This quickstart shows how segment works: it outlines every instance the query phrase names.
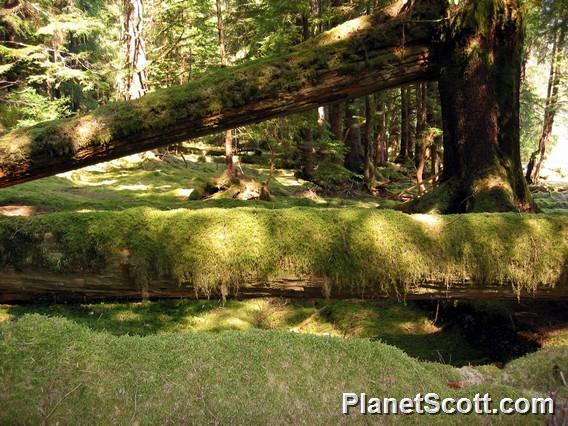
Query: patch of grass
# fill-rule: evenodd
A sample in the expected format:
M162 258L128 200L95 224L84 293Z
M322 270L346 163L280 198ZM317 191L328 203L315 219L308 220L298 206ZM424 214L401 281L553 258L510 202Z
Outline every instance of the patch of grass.
M332 293L348 287L360 294L388 291L402 296L414 286L431 281L449 283L466 281L511 286L517 291L524 289L535 291L541 286L565 285L568 249L568 217L564 215L475 214L463 216L406 215L398 212L348 208L328 209L297 208L277 209L254 208L213 209L162 211L145 207L118 212L62 213L26 218L0 218L0 266L20 268L31 267L55 271L101 271L121 253L127 253L131 274L141 285L151 285L153 280L164 278L192 284L205 294L223 289L237 291L240 285L251 280L290 275L325 278Z
M443 396L457 397L488 392L493 398L527 396L527 392L508 386L487 384L456 390L450 388L449 382L461 379L459 371L449 366L417 361L392 346L364 339L344 339L268 331L209 333L179 333L145 336L117 336L94 330L66 319L34 314L0 324L0 388L0 423L37 423L46 422L64 424L153 423L292 424L335 424L347 420L340 413L341 392L366 392L370 395L400 397L412 396L419 392L436 392ZM491 416L492 424L533 424L543 420L536 417ZM454 416L435 416L427 418L428 424L456 424ZM486 424L487 418L468 415L468 424ZM365 425L370 418L355 416L348 421ZM422 419L402 416L396 420L413 424Z
M74 305L40 305L0 306L0 322L17 319L27 314L34 313L52 317L64 317L93 330L119 335L138 335L142 336L180 332L218 332L232 330L268 329L349 338L367 338L396 346L412 356L424 360L463 365L480 358L480 354L455 330L445 330L435 325L425 312L411 303L406 304L389 301L366 302L361 301L291 301L276 299L257 299L245 301L229 301L224 305L216 301L191 301L185 300L151 301L136 303L109 303Z

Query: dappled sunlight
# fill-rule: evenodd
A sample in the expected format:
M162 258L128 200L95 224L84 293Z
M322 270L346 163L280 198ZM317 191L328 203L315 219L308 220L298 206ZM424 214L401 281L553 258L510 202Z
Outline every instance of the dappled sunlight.
M33 206L19 205L5 205L0 207L0 216L11 216L9 217L21 216L28 217L37 214L37 208Z
M195 190L194 188L186 189L188 188L179 188L174 191L174 195L178 197L187 198L189 198L191 195Z
M437 326L430 321L426 320L419 320L417 321L403 321L398 324L398 328L404 333L414 335L429 335L439 333L442 331L442 328Z
M80 120L75 129L76 140L80 143L84 143L88 142L99 129L99 123L97 119L91 116L87 116Z
M111 189L118 191L145 191L156 188L154 188L148 185L138 184L135 184L131 185L119 185Z
M342 40L348 39L359 33L372 27L373 23L372 17L367 15L346 22L320 35L315 42L316 45L321 46L326 46L339 41Z
M128 310L124 310L126 311L121 311L114 314L113 317L114 320L122 322L127 321L140 321L142 317L141 315L135 312Z
M436 229L440 228L443 223L442 217L434 215L419 214L417 215L411 215L410 217L414 220L418 222L426 225L430 228Z
M6 305L0 305L0 323L2 323L4 322L12 319L12 317L9 313L9 309L10 307Z

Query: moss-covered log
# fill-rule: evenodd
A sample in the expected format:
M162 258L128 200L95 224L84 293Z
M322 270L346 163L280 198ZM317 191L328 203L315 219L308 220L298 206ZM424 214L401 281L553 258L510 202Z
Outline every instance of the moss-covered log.
M65 213L26 218L8 218L0 220L0 302L35 300L89 300L106 298L175 297L257 297L262 296L356 298L445 298L510 299L518 296L542 299L564 299L568 297L568 218L563 215L474 214L462 217L448 216L407 215L390 211L298 208L278 210L242 208L165 212L149 209L134 209L121 212Z
M182 86L161 90L134 101L110 104L83 116L43 124L0 137L0 188L92 164L264 120L276 116L298 112L324 104L364 95L371 92L416 80L437 78L439 70L433 47L438 39L439 17L444 15L446 2L442 0L424 0L417 3L401 1L375 15L358 18L323 34L295 48L287 55L259 60L242 66L219 69L207 77Z
M443 184L430 194L406 206L407 211L423 213L433 211L448 213L516 211L534 211L534 205L522 171L520 152L519 119L519 104L524 26L522 8L518 0L467 0L463 6L453 13L445 34L446 48L441 54L442 65L439 83L444 125L444 165Z

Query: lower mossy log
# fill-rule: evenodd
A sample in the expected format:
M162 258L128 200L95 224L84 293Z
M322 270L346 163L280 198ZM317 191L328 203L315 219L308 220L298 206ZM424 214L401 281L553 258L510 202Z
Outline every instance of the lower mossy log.
M254 297L265 296L355 298L448 298L509 299L520 297L543 299L563 299L568 297L568 217L561 215L474 214L464 216L408 215L391 211L297 208L272 210L247 208L162 211L144 208L118 212L64 213L25 218L0 219L0 302L40 300L80 300L157 297Z
M60 274L29 270L16 272L12 270L0 272L0 303L15 303L38 302L61 303L119 300L140 300L177 298L202 299L243 299L269 297L278 297L294 299L317 299L321 298L374 300L381 299L412 300L441 300L445 299L466 300L517 300L521 301L534 300L568 300L568 286L542 287L536 291L516 290L514 286L490 285L471 282L450 283L446 282L435 282L418 284L409 289L404 294L380 289L370 289L358 291L354 288L345 287L331 290L327 281L320 278L285 277L245 282L238 287L227 291L216 289L206 292L190 284L178 285L175 280L156 280L146 287L137 286L131 278L120 269L100 274L87 273L75 274Z

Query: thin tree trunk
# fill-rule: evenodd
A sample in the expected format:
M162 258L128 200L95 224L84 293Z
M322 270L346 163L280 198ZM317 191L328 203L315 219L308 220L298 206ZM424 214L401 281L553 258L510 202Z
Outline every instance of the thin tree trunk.
M434 187L438 185L439 179L441 168L441 156L440 149L442 137L440 136L435 136L432 144L430 148L431 170L431 174L433 178L432 183Z
M121 18L122 26L122 49L123 67L118 76L118 90L124 100L131 100L141 98L148 90L146 66L147 68L147 61L145 51L144 32L144 9L142 0L123 0L123 14Z
M222 66L229 66L230 64L229 58L226 50L225 35L222 0L216 0L217 26L219 48ZM234 130L230 129L225 131L224 137L225 155L225 163L226 167L225 174L228 178L235 176L236 172L236 168L234 162L233 131Z
M387 126L385 102L382 98L382 94L375 95L378 99L377 104L377 115L375 160L375 167L383 167L387 165L388 158L387 135Z
M415 159L416 167L417 185L421 194L425 192L425 187L423 183L423 178L426 162L427 153L431 146L435 135L433 130L427 130L427 99L428 87L426 83L419 83L416 88L417 90L417 117L416 140L421 142L416 145L416 155Z
M345 167L350 170L356 173L362 173L364 169L364 162L365 156L363 147L361 141L361 132L360 125L356 117L357 114L355 102L351 100L346 103L345 112L346 141L347 153L345 161Z
M409 112L409 94L408 87L400 87L401 99L401 105L400 128L400 149L399 154L395 162L400 163L405 163L409 156L410 133Z
M374 184L375 176L374 157L375 159L375 140L374 136L375 120L375 103L373 94L365 97L365 118L366 116L364 131L364 144L365 156L364 175L364 179L368 189L371 190Z
M424 132L427 126L427 83L420 82L416 84L416 130L415 137L416 141L415 152L415 165L417 166L421 159L421 148L423 144Z
M529 184L537 184L540 179L540 174L542 166L551 138L556 112L558 108L560 79L562 74L561 69L561 63L564 52L564 48L566 32L566 26L562 26L554 40L549 77L547 95L545 106L544 123L542 133L539 142L538 149L532 153L527 167L526 178Z
M314 159L314 129L308 125L300 132L301 142L302 168L301 173L303 178L307 180L313 179L314 175L315 166Z
M401 125L400 121L401 115L399 106L392 100L390 106L388 113L390 119L388 129L388 146L391 152L392 160L396 162L396 159L400 150L400 143Z
M343 102L332 104L329 107L329 119L331 130L336 140L340 141L344 141L344 132L343 128L344 124L344 116L345 106Z

